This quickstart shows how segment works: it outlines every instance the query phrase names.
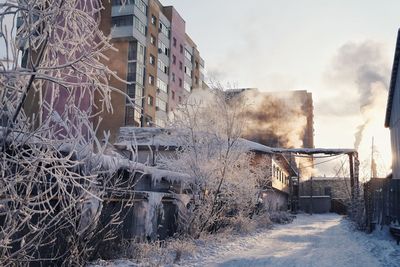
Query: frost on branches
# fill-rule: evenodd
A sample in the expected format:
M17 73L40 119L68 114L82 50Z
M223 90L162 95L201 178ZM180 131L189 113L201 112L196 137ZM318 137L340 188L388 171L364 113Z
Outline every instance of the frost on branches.
M98 29L101 9L101 0L11 0L0 3L0 41L5 50L0 56L0 240L0 261L3 266L19 266L34 263L79 266L98 252L99 240L109 240L114 238L110 225L119 225L122 204L116 205L109 218L101 218L100 211L114 196L123 194L122 188L126 187L129 179L122 179L118 173L102 170L93 154L101 155L106 150L96 136L95 114L104 110L112 111L110 96L112 89L106 81L112 76L119 78L101 62L108 61L103 52L112 48L107 37ZM134 196L124 193L128 203Z
M267 179L265 168L266 164L260 162L254 165L253 155L241 140L241 136L244 122L242 115L244 104L236 99L227 99L224 93L216 88L213 93L199 92L191 95L186 102L176 110L171 127L183 133L178 136L179 149L174 157L165 157L160 160L162 167L187 174L194 179L189 185L192 193L191 217L187 226L190 233L197 236L203 232L214 232L227 225L236 218L241 216L248 217L254 212L260 190L261 181Z

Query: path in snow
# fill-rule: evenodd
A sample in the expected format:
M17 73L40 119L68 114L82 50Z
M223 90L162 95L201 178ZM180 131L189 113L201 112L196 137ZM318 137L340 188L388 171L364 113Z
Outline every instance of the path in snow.
M316 266L320 267L329 266L351 267L358 266L400 266L400 249L390 237L375 234L369 235L351 229L351 225L341 216L334 214L309 215L301 214L290 224L277 226L272 230L262 232L219 245L204 247L201 254L181 264L185 266L283 266Z

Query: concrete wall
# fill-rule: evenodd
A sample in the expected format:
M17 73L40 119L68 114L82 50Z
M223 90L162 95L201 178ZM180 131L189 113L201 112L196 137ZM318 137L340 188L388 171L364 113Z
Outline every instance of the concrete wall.
M312 198L309 196L300 196L299 201L299 208L303 211L309 213L311 212L311 208L313 213L326 213L330 212L331 208L331 198L328 196L313 196Z

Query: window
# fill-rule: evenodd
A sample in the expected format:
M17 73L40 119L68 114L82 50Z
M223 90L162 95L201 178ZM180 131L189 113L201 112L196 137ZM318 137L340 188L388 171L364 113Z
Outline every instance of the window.
M182 85L182 80L183 79L179 78L179 86L182 87L183 83Z
M156 25L157 23L157 19L153 14L151 18L151 23L152 25Z
M159 26L160 31L167 37L169 38L170 33L168 28L160 21Z
M156 58L151 54L150 53L149 63L154 66L155 63L156 65Z
M138 43L137 44L138 53L137 56L137 61L142 64L144 64L145 58L145 48L142 44Z
M185 50L185 57L190 61L192 61L192 55L186 48Z
M176 47L177 41L175 37L173 39L173 46Z
M183 102L182 101L182 99L180 95L179 97L179 103Z
M190 84L185 81L184 84L184 89L189 92L191 91L191 87Z
M137 6L139 10L145 14L147 14L147 7L145 3L141 0L134 0L136 6ZM133 1L133 0L129 0L132 1Z
M175 93L176 92L172 91L171 97L174 101L175 97ZM171 110L172 112L172 109Z
M197 76L195 76L195 84L198 85L199 85L199 81Z
M179 65L179 69L182 70L183 68L183 64L180 60Z
M183 45L181 43L180 48L180 52L182 55L183 51Z
M189 77L193 76L191 74L191 69L189 67L185 66L185 72Z
M127 86L127 94L130 98L134 98L136 97L135 94L135 85L133 84L131 84Z
M150 53L149 62L151 65L155 65L155 57L151 54Z
M161 41L159 40L158 44L159 52L162 53L163 53L168 56L169 52L169 50L165 44Z
M172 55L172 63L175 64L176 64L176 56L174 55Z
M128 60L136 60L137 58L137 42L129 42L128 49Z
M134 25L133 24L134 16L130 15L126 15L128 16L121 16L113 17L112 20L112 25L117 27L128 26Z
M131 82L135 82L136 80L136 66L137 66L136 62L129 62L128 65L127 77L127 81Z
M157 96L156 101L156 108L158 109L166 112L167 110L167 103L159 98Z
M167 83L163 82L162 80L158 78L157 81L157 88L166 93L168 92L167 89L168 91L167 87Z
M164 62L162 62L159 58L158 61L158 68L162 71L167 74L168 72L168 68Z
M149 106L153 106L153 97L149 95L147 99L147 102Z
M151 85L154 85L155 81L155 80L154 76L150 75L149 75L148 79L148 83Z
M144 35L146 35L146 26L136 17L134 17L134 25L137 30Z
M136 82L142 84L143 86L144 82L144 68L140 66L139 65L136 71Z
M199 69L199 65L198 61L195 61L195 68L198 69Z
M150 40L151 44L155 46L156 44L156 37L152 35L150 35Z
M172 73L172 81L175 82L175 73Z
M112 6L122 6L123 4L126 5L130 5L134 4L134 1L136 0L125 0L127 1L119 0L112 0Z

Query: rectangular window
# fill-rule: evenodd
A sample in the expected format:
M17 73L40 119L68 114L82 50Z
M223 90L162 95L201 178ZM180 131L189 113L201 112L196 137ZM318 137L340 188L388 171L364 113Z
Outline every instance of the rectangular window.
M149 57L149 62L151 65L155 65L155 58L151 53Z
M155 38L152 34L150 37L150 40L151 44L155 46L156 44L156 36Z
M160 31L168 38L170 37L170 33L169 29L164 25L166 24L163 24L160 20L159 27Z
M137 30L144 35L146 35L146 26L136 17L134 17L134 25Z
M140 66L138 66L136 72L136 82L142 85L144 84L144 68Z
M176 56L174 55L172 55L172 63L175 64L176 64Z
M163 53L168 56L169 52L169 50L165 44L161 41L159 40L158 44L159 52L162 53Z
M190 61L192 61L192 55L186 48L185 50L185 57Z
M180 53L183 54L183 49L184 51L182 43L180 46Z
M182 70L183 68L183 64L180 60L179 62L179 69Z
M129 62L128 64L127 81L131 82L135 82L136 80L136 69L137 65L136 62Z
M175 73L172 73L172 81L175 82Z
M182 82L182 79L180 77L179 80L179 86L182 87L183 86Z
M153 97L149 95L147 99L147 102L149 106L153 106Z
M168 92L168 90L167 83L163 82L162 80L158 78L157 81L157 88L166 93Z
M167 103L159 98L157 96L156 101L156 108L158 109L166 112L167 110Z
M130 5L134 4L134 1L136 0L112 0L112 6L119 6L126 5Z
M142 64L144 64L145 60L145 48L142 44L138 43L137 44L138 53L137 56L137 61Z
M165 73L168 74L168 68L164 62L162 62L159 58L158 60L158 68Z
M154 85L155 81L155 80L154 76L150 75L149 75L148 79L148 83L151 85Z
M171 97L174 101L175 97L175 93L176 92L172 91L171 96Z
M129 42L128 49L128 60L137 60L137 42Z
M190 78L192 76L191 71L191 69L189 67L185 66L185 74L187 74Z
M147 7L145 3L141 0L134 0L135 1L135 5L137 6L139 10L145 14L147 14ZM130 0L132 1L134 1L132 0Z
M157 23L157 18L153 15L152 14L151 20L151 24L156 25Z
M184 84L184 89L189 92L191 92L191 88L190 84L185 81Z
M112 20L111 24L114 26L118 27L127 26L132 26L133 24L134 16L130 15L125 15L127 16L121 16L113 17Z
M175 37L173 39L173 46L176 47L177 41Z
M195 84L198 85L199 85L199 82L198 77L195 76Z

